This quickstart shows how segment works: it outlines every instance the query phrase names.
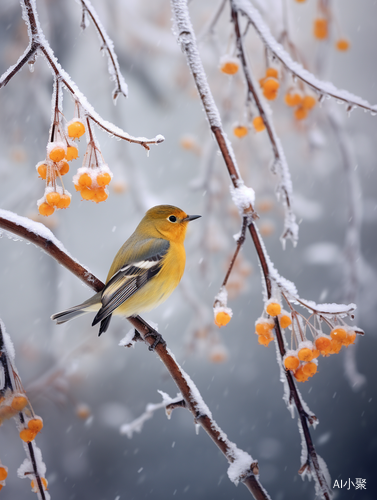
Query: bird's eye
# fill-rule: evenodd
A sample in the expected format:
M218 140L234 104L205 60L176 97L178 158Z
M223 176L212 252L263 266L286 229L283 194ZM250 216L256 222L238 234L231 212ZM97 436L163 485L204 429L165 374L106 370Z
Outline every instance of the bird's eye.
M169 221L174 223L175 222L177 221L177 217L173 215L169 216L168 219Z

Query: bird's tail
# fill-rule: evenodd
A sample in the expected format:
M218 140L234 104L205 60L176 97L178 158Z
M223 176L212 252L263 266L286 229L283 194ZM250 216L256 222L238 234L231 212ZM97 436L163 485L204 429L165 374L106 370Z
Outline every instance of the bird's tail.
M57 324L61 324L89 312L97 311L100 309L101 303L100 299L102 294L99 292L83 303L72 307L68 309L57 313L51 316L51 320L56 320Z

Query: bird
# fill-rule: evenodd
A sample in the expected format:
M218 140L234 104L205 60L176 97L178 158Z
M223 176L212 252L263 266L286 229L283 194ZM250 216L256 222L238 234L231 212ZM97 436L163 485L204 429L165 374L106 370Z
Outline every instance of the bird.
M108 329L113 314L131 317L152 310L166 300L178 285L184 272L186 257L184 244L188 223L201 217L200 215L188 215L183 210L171 205L158 205L148 210L134 232L118 251L110 267L104 288L84 302L51 316L51 320L55 320L58 325L89 312L96 312L92 326L100 323L99 336Z

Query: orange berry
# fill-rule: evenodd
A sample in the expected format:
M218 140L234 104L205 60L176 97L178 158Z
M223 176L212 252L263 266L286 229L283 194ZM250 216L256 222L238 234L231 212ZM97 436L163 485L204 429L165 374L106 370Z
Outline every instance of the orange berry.
M69 171L69 164L65 161L63 161L59 166L59 171L60 175L64 175L68 173Z
M269 315L273 317L278 316L281 312L281 305L275 302L270 302L266 307L266 311Z
M272 77L278 79L278 70L274 68L271 67L266 69L266 77Z
M50 205L54 207L56 207L59 202L61 197L59 193L57 192L49 192L46 196L46 202Z
M281 316L279 321L280 323L281 328L286 328L292 324L292 322L291 317L285 314Z
M303 370L303 367L301 366L294 372L294 376L298 382L304 382L308 380L308 374L307 376Z
M108 197L108 195L106 192L104 187L94 188L94 195L92 199L93 201L97 203L105 201Z
M302 366L303 373L309 377L312 377L317 371L317 367L316 363L310 362L306 363Z
M322 355L327 354L331 349L331 341L329 338L325 337L318 337L315 341L315 345L318 350L319 350Z
M326 39L328 36L328 24L327 19L323 18L318 18L314 20L314 24L313 29L314 37L321 40Z
M301 3L305 2L305 0L296 0L297 3Z
M97 175L96 179L98 186L103 187L109 184L111 180L111 175L107 172L102 172Z
M34 433L37 434L43 427L43 422L41 418L34 418L28 421L28 429Z
M253 119L253 125L256 131L256 132L260 132L264 130L266 128L262 117L260 116L258 116Z
M271 341L273 341L274 336L273 338L272 332L271 335L267 336L268 335L259 335L258 340L259 344L263 345L267 347Z
M83 123L79 121L71 122L68 126L68 133L69 137L77 139L81 137L85 132L85 127Z
M298 368L300 363L299 359L295 356L287 356L284 360L284 365L287 370L291 370L294 371Z
M248 128L246 126L242 125L238 125L233 128L233 132L236 137L241 138L245 137L246 136L248 132Z
M2 481L6 479L8 474L7 469L5 467L1 466L0 467L0 481Z
M303 99L301 94L297 92L287 92L284 98L286 105L291 107L296 106L301 104Z
M330 349L327 355L326 353L326 357L327 356L331 354L336 354L340 352L342 346L342 342L332 339Z
M305 95L302 100L302 107L308 110L312 109L315 105L317 101L316 101L315 97L314 97L310 95Z
M314 359L318 358L321 353L320 352L318 349L313 349L313 359Z
M67 152L65 156L65 158L67 161L71 161L77 158L78 158L78 148L75 146L68 146L67 148Z
M2 483L1 485L0 483L0 492L3 487Z
M356 338L356 332L352 331L353 332L348 332L347 335L346 339L342 342L343 344L344 345L348 347L350 345L354 344L354 342Z
M347 51L349 48L350 44L348 40L343 38L340 38L336 43L336 49L340 51Z
M230 322L231 318L230 314L224 311L218 311L216 315L214 321L217 326L220 327L227 325Z
M28 401L26 397L24 396L15 396L12 401L11 403L11 407L16 410L19 411L21 411L28 403Z
M239 68L239 63L237 59L236 58L232 58L228 57L230 58L224 58L221 63L220 66L220 70L224 73L229 75L233 75L237 73Z
M38 166L37 171L39 175L42 179L46 179L47 173L47 166L46 164L42 164Z
M263 84L263 95L269 100L273 100L277 97L277 93L280 85L278 81L274 78L270 77L266 79L265 80Z
M337 341L343 343L344 339L345 341L347 337L347 332L345 329L341 328L335 328L337 329L333 329L330 333L330 335L332 339Z
M60 197L60 199L56 206L59 209L63 209L67 208L70 204L71 200L70 196L66 194L62 194Z
M52 161L57 162L58 162L64 159L66 153L65 152L64 148L60 147L61 146L57 146L52 148L49 154L49 157Z
M274 326L274 324L271 324L267 322L260 322L262 323L257 323L255 327L255 333L259 335L269 336L271 333L271 331Z
M92 200L94 197L95 192L87 187L85 186L84 185L81 189L81 195L83 199L88 200Z
M79 185L82 186L91 187L92 183L92 179L91 177L88 173L85 173L81 174L78 180Z
M44 216L49 216L53 214L54 213L54 209L52 206L45 202L43 202L39 207L38 209L40 214Z
M19 435L21 439L25 442L30 442L35 438L36 434L36 433L29 429L22 429Z
M306 118L308 114L308 110L303 107L304 106L299 105L296 109L294 113L295 118L298 120L302 120Z
M302 347L298 352L298 358L302 361L311 361L313 358L313 350L307 347Z

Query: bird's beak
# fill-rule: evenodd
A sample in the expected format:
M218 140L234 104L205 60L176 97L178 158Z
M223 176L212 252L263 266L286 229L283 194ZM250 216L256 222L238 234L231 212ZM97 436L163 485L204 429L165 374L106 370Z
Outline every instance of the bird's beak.
M201 217L201 215L189 215L185 218L181 220L184 221L191 221L197 219Z

